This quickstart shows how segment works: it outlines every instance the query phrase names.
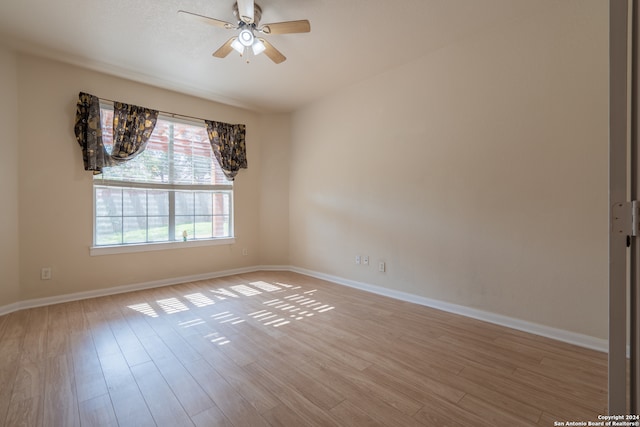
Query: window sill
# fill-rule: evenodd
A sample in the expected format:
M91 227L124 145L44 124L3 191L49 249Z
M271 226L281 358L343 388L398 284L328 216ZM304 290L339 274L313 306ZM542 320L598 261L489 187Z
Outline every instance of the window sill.
M149 243L106 246L94 246L90 247L90 256L95 256L127 253L142 252L165 250L187 248L194 247L211 246L226 245L235 243L235 238L230 238L208 239L169 242Z

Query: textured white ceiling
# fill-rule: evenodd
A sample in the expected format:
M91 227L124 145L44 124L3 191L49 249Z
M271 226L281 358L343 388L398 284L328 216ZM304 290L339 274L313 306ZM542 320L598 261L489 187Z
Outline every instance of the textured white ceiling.
M0 4L0 42L18 49L72 63L134 80L143 80L155 85L208 99L261 111L292 111L328 93L412 60L491 26L531 14L557 0L257 0L263 10L262 23L307 19L311 21L311 33L265 36L289 59L278 66L263 55L253 58L248 64L234 52L222 60L210 55L235 32L218 28L176 14L181 9L235 23L232 8L235 0L3 0Z

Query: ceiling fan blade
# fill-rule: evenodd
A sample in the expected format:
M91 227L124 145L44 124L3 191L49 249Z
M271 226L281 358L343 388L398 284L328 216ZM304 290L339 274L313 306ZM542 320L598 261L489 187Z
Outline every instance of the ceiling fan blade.
M237 25L224 21L201 15L183 10L179 10L178 13L187 16L191 18L197 19L207 24L222 28L229 29L236 29Z
M258 30L266 34L280 34L299 33L303 33L310 32L310 22L307 20L299 20L295 21L291 21L266 24Z
M248 24L254 23L254 0L237 0L238 12L238 17L244 22Z
M225 43L216 51L213 54L214 57L221 58L225 58L233 49L230 45L238 38L236 37L232 37Z
M279 64L285 61L286 57L272 45L269 42L262 38L258 39L265 45L265 49L264 54L270 58L274 63Z

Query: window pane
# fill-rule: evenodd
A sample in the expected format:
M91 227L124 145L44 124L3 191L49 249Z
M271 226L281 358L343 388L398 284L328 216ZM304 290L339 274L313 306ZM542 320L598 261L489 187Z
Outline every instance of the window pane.
M169 216L169 191L162 191L148 190L148 216Z
M192 240L195 234L194 231L195 224L193 223L194 217L192 216L176 216L175 229L175 234L174 239L178 241L183 240L183 234L186 230L188 240Z
M175 192L175 204L176 202L175 210L176 216L190 215L193 216L194 214L194 193L190 192Z
M111 216L122 216L122 190L117 188L96 187L95 192L95 209L96 217Z
M111 245L122 244L122 219L119 217L102 217L94 219L96 220L95 229L96 227L95 233L96 245Z
M123 217L123 243L141 243L147 241L147 217Z
M182 184L197 184L210 185L215 183L214 178L216 174L214 169L220 169L216 161L204 126L195 126L179 123L174 123L174 153L175 182Z
M206 193L202 192L196 192L195 195L195 209L194 211L196 215L212 215L212 199L213 195L209 192Z
M123 216L147 216L147 190L127 189L123 189Z
M223 193L217 192L219 193L214 193L213 206L214 214L222 215L229 214L229 193Z
M195 233L195 238L201 239L206 238L210 238L214 237L213 234L213 227L212 223L213 217L211 216L196 216Z
M230 216L215 216L213 223L213 237L230 237Z
M148 217L148 241L151 242L169 241L169 220L168 216L164 217Z

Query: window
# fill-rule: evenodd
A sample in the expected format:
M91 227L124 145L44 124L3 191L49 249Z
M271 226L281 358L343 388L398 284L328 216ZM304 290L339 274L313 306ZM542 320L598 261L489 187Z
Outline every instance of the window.
M135 158L122 164L104 169L102 174L94 176L94 247L109 246L120 246L182 241L212 241L233 238L233 183L226 179L215 158L208 139L204 123L186 121L160 115L145 150ZM103 106L101 110L101 121L103 125L103 142L108 151L112 150L113 142L112 128L113 110Z

